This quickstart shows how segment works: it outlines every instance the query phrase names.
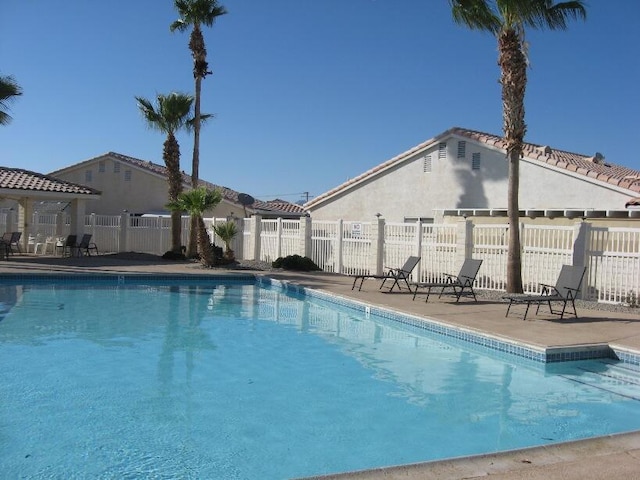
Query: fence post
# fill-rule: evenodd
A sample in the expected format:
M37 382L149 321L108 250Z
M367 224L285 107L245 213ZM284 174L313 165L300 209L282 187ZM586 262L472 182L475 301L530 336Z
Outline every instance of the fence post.
M129 217L129 213L122 213L120 217L120 225L118 247L118 252L124 252L128 251L128 235Z
M574 224L574 237L572 257L572 265L579 268L587 267L587 257L589 246L589 242L591 225L584 221ZM583 281L579 297L589 299L590 293L588 282L588 277L585 277Z
M335 251L336 251L336 256L334 260L334 273L342 273L343 259L342 257L343 253L343 219L339 219L337 227L337 237L336 239L337 243Z
M236 259L244 259L244 247L243 236L244 220L245 219L233 216L232 215L231 220L235 223L238 233L232 241L232 245Z
M282 217L278 217L277 220L277 227L276 240L277 238L276 247L276 258L281 258L282 256L282 240L283 232Z
M472 258L473 252L473 222L465 218L458 221L456 239L456 265L462 265L466 259Z
M299 248L302 253L305 257L311 258L312 254L312 225L310 216L300 217L300 235L299 239L300 243Z
M422 231L422 221L418 219L416 223L416 234L415 241L416 247L414 255L420 258L422 257L422 242L423 238ZM413 278L421 278L421 262L419 262L413 275Z
M250 227L249 250L246 258L249 260L260 260L261 238L261 229L262 225L261 222L262 218L261 215L252 215L250 219Z
M378 216L373 226L371 234L371 245L370 270L376 275L380 275L383 273L384 265L384 241L385 219L382 217Z
M91 213L90 216L90 224L91 228L90 232L95 240L96 232L96 215L95 213Z

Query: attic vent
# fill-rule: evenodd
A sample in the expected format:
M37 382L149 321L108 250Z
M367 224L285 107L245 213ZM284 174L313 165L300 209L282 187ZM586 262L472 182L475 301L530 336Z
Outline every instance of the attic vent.
M101 161L99 161L99 170L97 170L101 173L104 173L105 171L105 161L103 160Z
M85 173L85 181L88 182L92 182L92 170L86 170Z
M446 157L446 150L447 144L443 142L438 144L438 159L445 159Z
M481 162L481 154L478 152L472 154L472 170L480 170Z
M423 159L423 172L426 173L430 173L432 170L432 162L431 155L425 155Z
M119 162L114 162L114 173L119 173L120 171L120 166L121 166Z
M124 180L127 181L131 181L132 171L130 170L125 170L124 175Z
M460 141L458 142L458 146L457 157L460 158L465 158L466 154L466 141Z
M551 155L552 151L552 149L548 146L541 146L537 147L537 150L545 155Z

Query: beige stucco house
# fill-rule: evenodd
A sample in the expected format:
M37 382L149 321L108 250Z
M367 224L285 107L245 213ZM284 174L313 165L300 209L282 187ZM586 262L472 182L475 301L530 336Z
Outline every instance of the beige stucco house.
M66 181L85 185L102 192L100 197L86 202L86 212L104 215L117 215L127 212L138 215L149 214L168 214L166 207L168 196L167 171L165 166L113 152L104 154L50 173L50 176ZM238 199L240 193L226 187L221 187L202 180L201 185L221 190L223 197L222 202L211 212L206 212L205 216L226 217L233 216L241 218L255 214L260 214L265 217L299 217L305 213L300 206L280 200L266 202L257 200L245 208ZM183 173L185 191L190 188L190 177Z
M503 137L455 127L373 168L306 203L304 207L315 220L373 220L378 213L388 221L440 221L445 213L463 209L506 212L507 200L508 165ZM618 217L625 215L625 204L640 192L640 171L612 164L598 154L590 156L562 151L546 146L526 143L520 165L520 209L524 212L536 212L543 215L547 212L580 211L618 212Z

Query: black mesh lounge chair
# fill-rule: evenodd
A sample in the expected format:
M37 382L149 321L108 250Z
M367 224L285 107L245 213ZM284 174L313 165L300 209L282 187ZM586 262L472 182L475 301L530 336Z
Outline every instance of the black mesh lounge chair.
M91 256L91 250L98 254L98 249L95 243L91 242L92 234L83 234L81 241L74 247L78 256Z
M572 307L574 316L578 318L575 306L575 300L579 292L586 268L567 265L563 265L562 267L555 286L541 284L542 290L539 295L522 295L504 296L503 298L509 300L509 305L505 316L508 316L511 306L515 304L527 304L523 320L525 320L531 304L537 304L536 315L541 304L548 304L550 312L563 318L568 304ZM561 310L554 310L552 306L552 302L563 304Z
M396 285L401 290L400 282L404 282L411 293L411 287L409 283L409 278L413 270L421 259L417 256L410 256L401 268L385 268L385 273L381 275L355 275L352 290L354 289L358 280L360 280L359 289L360 292L364 280L368 278L379 279L383 279L379 289L382 289L388 280L393 282L388 291L392 291Z
M441 288L439 299L446 290L451 290L451 293L456 296L456 302L458 302L463 294L473 296L475 302L477 299L473 289L473 285L483 260L470 259L466 259L463 264L458 275L450 274L445 274L446 280L441 282L413 283L414 289L414 301L420 289L426 289L426 297L425 302L427 302L433 288Z
M9 244L10 253L22 253L20 242L21 236L22 236L22 232L12 232L10 237Z
M9 260L9 255L11 252L11 244L10 244L12 233L11 232L4 233L0 239L0 254L5 260Z
M73 256L74 250L77 246L77 235L68 235L64 241L64 242L60 243L56 245L56 252L60 251L61 256Z

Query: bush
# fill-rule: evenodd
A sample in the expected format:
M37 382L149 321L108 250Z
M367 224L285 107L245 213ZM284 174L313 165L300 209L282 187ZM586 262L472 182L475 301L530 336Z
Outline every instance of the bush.
M182 253L178 253L171 251L166 251L162 256L163 259L168 260L175 260L179 261L182 260L186 260L186 256Z
M307 257L303 257L299 255L292 255L285 257L280 257L273 262L272 265L275 268L281 268L286 270L309 271L317 271L321 270L311 259Z

